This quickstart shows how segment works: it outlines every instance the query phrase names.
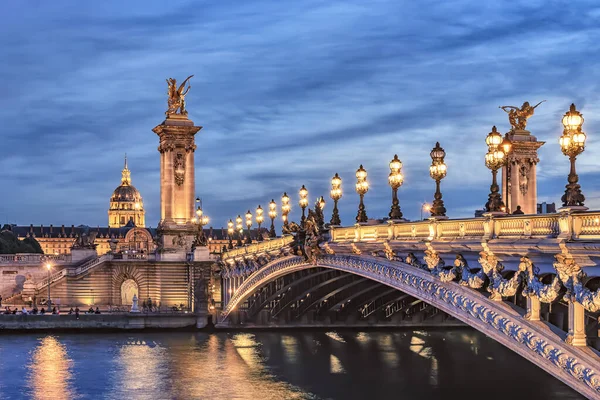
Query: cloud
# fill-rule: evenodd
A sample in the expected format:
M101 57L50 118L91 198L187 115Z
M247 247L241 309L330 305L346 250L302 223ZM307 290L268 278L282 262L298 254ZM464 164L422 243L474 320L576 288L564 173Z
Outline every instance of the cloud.
M155 227L160 216L158 140L151 129L164 119L166 76L181 79L195 73L187 103L191 118L204 128L197 134L197 191L215 226L224 226L227 220L287 193L294 199L293 218L298 217L297 190L305 183L313 200L328 193L330 179L336 171L342 175L344 195L339 206L344 223L353 222L358 199L353 190L355 169L364 164L372 186L366 197L368 216L382 217L388 214L391 200L387 179L389 160L397 153L404 164L405 182L398 195L406 218L420 218L420 204L433 198L434 185L428 174L429 152L438 140L447 151L448 175L441 184L450 217L468 217L487 200L491 173L484 167L485 137L493 125L506 132L509 122L498 106L547 99L528 123L531 132L546 143L540 150L538 193L541 200L560 202L569 164L557 145L561 117L572 101L582 110L589 139L586 150L577 163L584 192L597 193L598 165L593 154L599 142L594 133L599 129L599 29L595 20L600 11L593 1L569 5L568 9L540 1L480 4L465 1L433 2L383 1L279 2L265 1L235 2L130 2L126 9L117 1L72 5L38 2L33 6L4 4L5 23L0 28L4 93L0 99L2 187L9 189L0 218L19 223L105 225L109 196L120 181L123 153L128 152L133 181L144 197L148 223Z

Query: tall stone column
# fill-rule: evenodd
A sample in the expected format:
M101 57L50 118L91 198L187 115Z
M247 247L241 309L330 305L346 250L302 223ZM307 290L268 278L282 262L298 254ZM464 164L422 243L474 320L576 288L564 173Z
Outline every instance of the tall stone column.
M509 137L512 142L512 150L509 156L509 162L508 167L510 171L508 175L508 183L507 180L507 165L503 166L502 171L502 187L503 199L510 213L514 212L519 205L525 214L537 214L537 187L536 166L539 161L537 151L545 142L537 141L536 137L531 135L529 131L515 129L509 132Z
M194 158L194 152L196 148L194 136L202 127L196 126L186 115L178 114L168 114L166 119L152 130L159 136L160 143L158 149L161 155L161 220L158 227L158 234L160 238L159 254L161 260L178 261L185 261L187 253L191 251L191 247L196 233L196 226L190 222L194 215L194 193L195 189Z

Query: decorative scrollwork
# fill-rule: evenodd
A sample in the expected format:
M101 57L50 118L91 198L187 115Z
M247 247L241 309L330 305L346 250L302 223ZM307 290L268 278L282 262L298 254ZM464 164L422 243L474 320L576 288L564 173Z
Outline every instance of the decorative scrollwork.
M454 266L460 271L461 278L459 282L460 285L470 287L476 289L482 288L486 281L486 275L482 268L471 269L469 266L467 261L462 254L457 254L454 262Z
M539 270L528 257L523 257L520 259L519 270L526 274L526 279L525 286L522 293L523 296L528 297L534 296L542 302L546 303L550 303L554 301L558 298L562 286L559 277L555 276L552 282L546 285L541 282L539 278Z
M521 272L517 271L511 279L504 279L501 274L504 267L493 253L484 251L480 253L479 262L481 265L489 280L487 291L491 294L490 299L497 301L502 301L502 297L514 296L518 289L521 277Z
M328 243L324 243L323 246L324 251L325 249L326 254L330 254L331 255L335 254L335 251L332 249L331 248Z
M562 254L560 253L555 255L555 261L553 265L561 282L566 289L566 293L563 298L567 302L575 301L574 290L574 283L575 279L581 279L583 273L580 266L578 265L570 254Z
M179 186L180 186L184 183L185 175L185 159L183 154L181 153L176 153L174 163L174 175L175 183Z
M361 250L359 249L358 248L354 243L351 243L352 254L353 253L358 255L362 254Z

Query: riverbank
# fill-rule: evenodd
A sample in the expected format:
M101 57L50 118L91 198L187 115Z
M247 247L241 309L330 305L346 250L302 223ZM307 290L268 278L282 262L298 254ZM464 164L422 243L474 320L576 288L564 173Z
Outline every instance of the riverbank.
M61 330L132 330L155 329L195 329L207 327L207 317L190 313L172 314L164 314L124 313L122 314L80 314L78 319L74 314L51 315L53 314L39 315L0 315L0 331L38 331Z
M57 315L48 314L42 315L0 315L0 332L31 331L95 331L108 330L112 331L127 330L230 330L240 331L247 330L258 330L321 329L371 329L408 328L417 329L436 328L465 327L466 325L459 321L433 322L410 322L406 321L399 323L353 323L349 324L339 323L308 324L304 323L258 325L254 324L236 324L232 325L222 324L214 325L208 321L206 317L190 313L156 314L141 313L137 314L129 313L120 313L118 314L80 314L79 319L74 315L65 314Z

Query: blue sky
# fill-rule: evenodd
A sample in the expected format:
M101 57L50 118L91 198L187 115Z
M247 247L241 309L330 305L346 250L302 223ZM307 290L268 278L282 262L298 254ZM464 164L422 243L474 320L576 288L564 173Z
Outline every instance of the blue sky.
M167 76L180 80L195 73L187 100L190 119L204 127L197 136L196 167L197 191L216 228L233 217L288 192L294 199L292 217L298 219L297 190L305 184L312 202L320 195L328 195L330 178L337 172L342 176L344 195L339 205L343 224L353 223L359 197L353 192L355 171L361 163L368 171L371 188L365 199L369 217L384 217L389 211L391 199L387 178L389 162L396 152L404 164L405 183L399 192L401 209L409 219L419 218L420 203L433 200L434 182L428 177L429 152L438 140L447 152L448 176L441 184L449 217L468 217L487 200L491 173L484 167L485 137L493 124L503 132L509 129L507 117L497 106L544 101L527 125L533 134L547 143L539 150L538 201L560 202L568 171L568 160L560 153L561 116L574 101L586 119L587 149L578 159L578 171L588 207L599 209L598 164L600 113L600 6L595 2L524 1L502 2L450 1L220 1L215 2L111 1L98 2L54 1L7 2L2 5L3 23L0 27L0 76L4 82L0 105L1 128L0 185L5 191L0 220L21 224L106 225L109 196L119 183L124 153L128 154L133 183L142 192L147 212L147 224L155 227L160 216L158 137L150 130L164 119ZM331 199L325 211L331 213Z

